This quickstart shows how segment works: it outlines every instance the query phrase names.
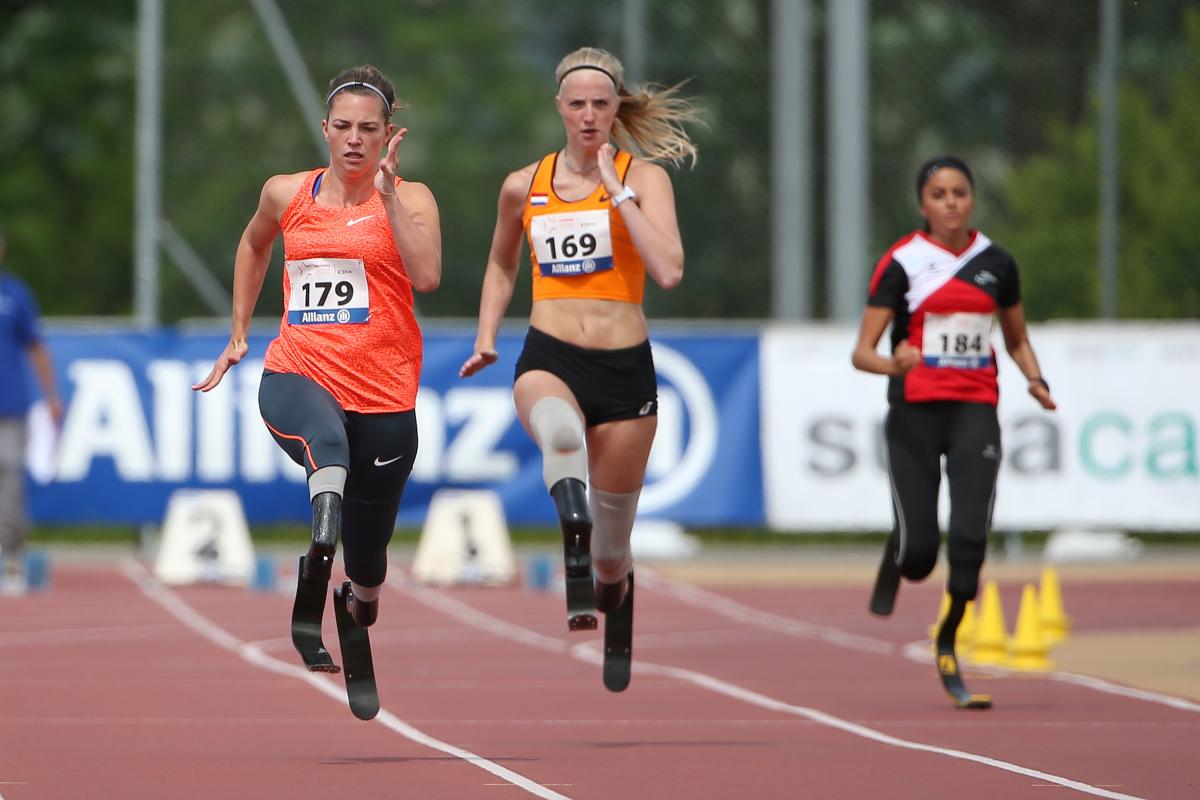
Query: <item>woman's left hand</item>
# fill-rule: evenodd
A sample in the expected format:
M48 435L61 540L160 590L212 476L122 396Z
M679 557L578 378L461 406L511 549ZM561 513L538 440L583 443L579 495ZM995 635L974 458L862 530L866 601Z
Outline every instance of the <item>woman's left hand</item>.
M600 172L602 182L610 195L615 195L625 188L616 172L614 160L615 149L611 143L604 143L597 152L597 162Z
M399 146L407 132L407 128L400 128L389 142L387 152L380 162L378 171L374 180L374 186L381 195L389 195L394 194L396 190L395 185Z
M1051 395L1048 385L1042 380L1035 379L1030 381L1028 389L1031 396L1046 410L1056 410L1056 404Z

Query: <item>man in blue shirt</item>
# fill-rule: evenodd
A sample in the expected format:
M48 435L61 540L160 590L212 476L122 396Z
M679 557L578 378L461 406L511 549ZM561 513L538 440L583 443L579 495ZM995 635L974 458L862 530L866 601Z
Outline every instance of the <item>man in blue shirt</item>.
M38 331L38 312L35 300L25 283L9 273L4 266L6 242L0 230L0 514L0 551L4 556L4 574L0 580L0 590L7 594L22 593L25 587L22 565L24 546L28 530L25 491L24 458L28 435L26 419L30 403L24 359L27 355L31 360L55 425L61 421L62 407L56 389L49 353Z

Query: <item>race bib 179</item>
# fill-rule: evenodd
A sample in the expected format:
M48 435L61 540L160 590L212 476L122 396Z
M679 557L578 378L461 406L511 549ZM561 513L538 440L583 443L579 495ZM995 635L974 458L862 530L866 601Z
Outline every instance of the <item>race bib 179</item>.
M363 323L368 321L370 312L368 287L362 259L311 258L311 259L285 261L290 283L287 315L288 323L294 325Z

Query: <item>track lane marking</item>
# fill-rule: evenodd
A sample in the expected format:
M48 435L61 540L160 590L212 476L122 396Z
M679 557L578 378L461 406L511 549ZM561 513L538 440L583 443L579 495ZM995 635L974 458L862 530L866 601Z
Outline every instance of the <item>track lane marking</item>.
M776 712L802 717L815 723L882 744L953 758L1045 781L1055 785L1111 800L1146 800L1137 796L1115 792L1071 779L970 752L921 743L893 736L812 708L794 705L744 688L700 672L642 661L634 661L635 672L673 678L730 698ZM485 632L546 651L566 654L579 660L596 665L603 663L598 642L587 642L573 646L494 616L439 591L418 586L397 570L392 570L385 584L425 605Z
M928 641L914 642L900 647L885 640L853 634L826 626L820 626L754 608L716 593L666 578L643 566L638 571L639 585L671 596L687 604L697 606L734 620L804 639L814 639L839 646L884 655L902 654L905 658L921 663L932 663ZM1040 673L1041 677L1121 697L1164 705L1183 711L1200 712L1200 703L1175 696L1124 686L1091 676L1060 671ZM1038 677L1036 673L1017 672L1000 667L972 664L968 661L970 669L996 677Z
M149 598L197 634L224 649L233 652L251 664L277 674L300 679L342 705L346 704L345 691L328 679L319 677L298 666L284 662L265 653L256 645L243 642L195 610L176 594L152 577L141 564L131 559L121 561L121 572ZM481 756L430 736L382 708L374 721L417 744L454 756L544 800L572 800L567 797Z

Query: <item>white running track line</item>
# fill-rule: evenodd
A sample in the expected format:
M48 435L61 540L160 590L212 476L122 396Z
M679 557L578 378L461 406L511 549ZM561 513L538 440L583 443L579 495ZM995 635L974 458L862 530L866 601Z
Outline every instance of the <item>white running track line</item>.
M255 666L282 675L298 678L343 705L347 702L344 691L330 680L318 677L306 670L268 655L256 645L244 643L196 611L184 601L147 573L140 563L129 559L122 562L122 572L147 596L192 630L223 649L231 651ZM571 800L565 796L474 753L437 739L412 726L385 710L381 710L375 720L383 726L420 745L454 756L534 795L545 800Z
M814 639L850 649L882 655L893 655L898 648L894 643L877 638L858 635L826 626L820 626L756 609L725 597L693 586L666 579L649 569L639 566L637 574L638 585L672 596L686 604L701 607L738 622L747 623L778 633L782 632L799 638Z
M922 663L931 663L928 641L916 642L900 647L884 640L861 636L823 626L818 626L756 609L715 593L668 579L642 566L638 571L639 585L672 596L685 603L700 607L734 620L751 624L770 631L808 639L816 639L835 645L882 654L902 653L908 659ZM1042 672L1042 677L1125 698L1165 705L1183 711L1200 712L1200 704L1180 697L1123 686L1090 676L1058 671ZM1013 672L1003 668L972 665L973 668L998 677L1013 676Z
M633 666L637 672L660 675L680 680L728 697L772 711L806 718L815 723L883 744L963 760L1041 780L1083 793L1114 800L1146 800L1137 796L1115 792L1078 781L965 751L925 744L892 736L812 708L793 705L746 689L700 672L640 661ZM419 587L393 569L386 583L425 605L445 613L457 620L486 632L544 650L563 652L588 663L601 664L603 659L593 642L568 647L565 643L500 619L438 591Z

